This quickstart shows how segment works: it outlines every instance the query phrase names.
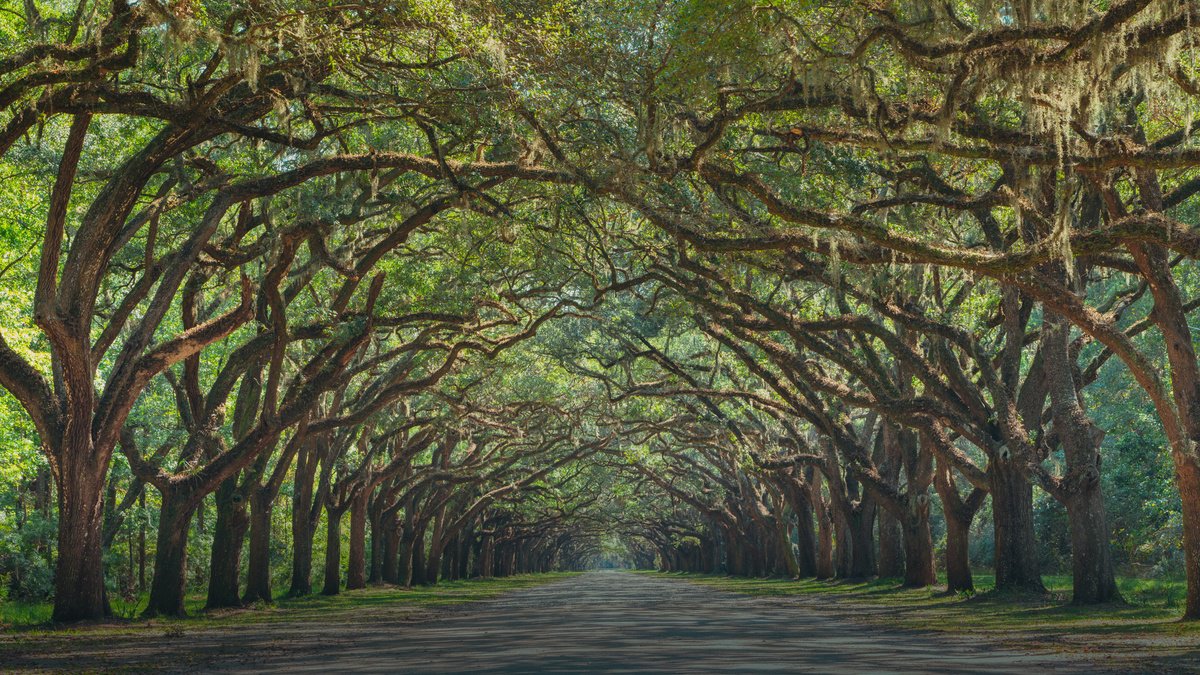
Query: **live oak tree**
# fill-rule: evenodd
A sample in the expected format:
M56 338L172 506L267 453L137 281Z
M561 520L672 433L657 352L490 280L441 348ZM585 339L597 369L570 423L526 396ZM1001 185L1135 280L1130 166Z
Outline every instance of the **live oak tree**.
M321 6L216 13L191 5L129 4L120 0L93 13L84 7L50 21L29 4L19 49L4 63L6 123L0 147L6 154L36 125L39 142L61 147L56 178L45 194L45 227L32 317L50 344L51 372L41 372L4 341L2 384L21 402L37 429L58 485L60 533L55 617L61 620L98 617L105 612L100 553L101 494L110 458L137 397L152 378L225 337L252 318L250 287L239 306L195 324L186 315L175 335L164 321L192 268L213 252L229 210L321 175L352 170L375 173L371 181L391 181L416 162L435 177L454 174L443 147L430 158L346 154L358 142L356 130L415 99L396 95L374 96L372 82L455 61L455 46L437 33L434 17ZM98 149L88 141L101 127L129 138L115 165L98 168L100 189L82 188L77 176ZM256 223L241 217L226 236L235 248ZM237 174L271 168L282 174L238 181ZM471 189L470 179L452 178L458 193ZM365 72L356 83L339 76L342 70ZM425 208L424 219L438 211L435 205Z
M646 8L649 19L633 50L644 67L598 78L617 103L599 121L551 106L529 113L550 149L599 194L616 195L661 229L707 252L759 251L783 255L802 251L862 266L929 264L994 277L1008 298L1026 297L1061 316L1120 357L1149 395L1170 438L1186 513L1194 513L1194 451L1187 411L1194 365L1186 319L1188 305L1170 271L1194 254L1194 233L1169 212L1192 197L1189 101L1195 90L1189 69L1164 56L1189 50L1194 8L1188 3L1126 2L1108 5L1028 2L999 7L970 3L864 6L852 4L831 11L797 4L727 8L721 32L702 9ZM1167 345L1172 387L1165 386L1148 355L1086 293L1088 275L1137 274L1155 302L1152 322ZM1082 504L1098 438L1063 387L1053 400L1059 426L1083 428L1081 447L1067 449L1077 467L1068 480ZM615 158L597 165L565 130L586 124L628 128ZM1111 597L1112 588L1104 572L1077 589L1081 599ZM1092 507L1070 506L1078 520L1104 530ZM1188 616L1200 612L1200 581L1190 580ZM1190 574L1199 568L1195 543L1188 543ZM1049 367L1064 375L1060 348ZM1105 556L1078 552L1103 569ZM697 67L712 75L691 87ZM1196 542L1193 526L1184 524L1187 542ZM694 218L716 210L716 222ZM1028 570L1019 577L1037 587Z
M1196 5L1178 0L877 2L510 2L312 3L125 2L72 5L31 0L0 17L0 242L1 510L15 514L22 556L0 550L0 573L54 561L55 620L99 619L108 609L103 552L126 546L125 575L153 566L146 614L179 614L196 578L211 608L270 599L286 567L292 595L311 594L317 569L325 590L580 567L617 559L660 569L826 577L896 576L912 587L937 583L934 532L944 522L947 589L971 590L971 524L988 504L998 589L1043 592L1037 503L1064 511L1076 603L1118 600L1111 520L1126 517L1110 481L1134 462L1126 421L1151 410L1174 471L1154 484L1179 502L1179 532L1154 535L1164 549L1183 551L1188 619L1200 618L1200 380L1191 325L1197 299ZM270 537L290 520L290 550ZM54 521L56 545L37 532Z

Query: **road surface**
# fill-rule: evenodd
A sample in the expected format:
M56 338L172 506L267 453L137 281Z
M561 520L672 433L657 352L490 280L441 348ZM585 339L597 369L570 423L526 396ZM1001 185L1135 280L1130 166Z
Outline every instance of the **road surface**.
M60 668L285 673L395 672L408 673L656 672L989 673L1097 672L1095 668L1062 655L1013 651L967 636L954 638L902 630L866 626L820 613L809 605L768 602L671 578L615 572L594 572L425 616L391 620L379 617L355 623L293 622L188 632L185 636L107 645L104 654L41 655L18 665L55 670Z

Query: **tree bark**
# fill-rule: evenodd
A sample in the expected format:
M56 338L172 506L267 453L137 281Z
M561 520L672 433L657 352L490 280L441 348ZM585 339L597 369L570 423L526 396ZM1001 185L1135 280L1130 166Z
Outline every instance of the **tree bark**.
M369 502L368 517L370 525L370 557L367 583L372 584L380 583L385 580L384 571L384 559L386 535L385 527L394 527L394 518L389 519L384 512L385 505L381 496L377 496Z
M217 515L210 559L210 571L206 605L207 609L241 606L241 600L238 593L242 547L249 522L246 506L238 487L238 474L224 480L216 492Z
M888 578L899 578L905 576L906 560L907 532L902 532L902 522L887 509L882 509L879 514L878 525L879 547L878 576ZM885 424L881 430L883 456L882 461L878 462L881 476L887 484L899 492L899 481L902 464L900 432L891 424Z
M341 519L344 511L340 509L326 509L327 523L327 540L325 558L324 582L321 594L326 595L338 595L341 587Z
M905 576L906 564L905 543L905 535L902 531L901 522L885 509L879 514L878 527L879 545L878 576L888 578L897 578Z
M945 562L948 593L970 592L974 591L973 578L970 564L969 551L969 539L970 521L962 519L947 512L946 517L946 539Z
M481 553L479 559L479 577L486 579L493 577L495 564L495 539L493 535L484 533L481 548Z
M426 519L420 519L414 529L412 538L409 543L410 547L409 579L405 586L422 585L426 583L425 545L427 524Z
M458 534L457 533L449 539L443 554L442 578L449 581L455 581L458 577L458 569L459 557L461 553L461 548Z
M1014 466L1010 459L1001 457L992 462L988 472L994 523L994 530L996 590L1001 591L1012 591L1044 593L1045 589L1040 574L1040 569L1035 542L1032 506L1032 487L1021 470Z
M1083 410L1073 374L1073 362L1069 354L1069 325L1064 317L1056 312L1046 310L1042 333L1044 364L1056 434L1064 450L1065 474L1054 496L1063 501L1068 513L1072 550L1073 588L1073 602L1077 604L1097 604L1121 599L1115 579L1107 517L1100 481L1100 445L1104 435L1091 421Z
M138 498L139 508L141 512L139 516L138 541L138 589L139 593L144 592L147 584L146 579L147 560L146 553L146 528L145 505L145 489L143 488Z
M293 549L291 582L288 594L293 597L298 597L312 594L312 584L311 580L314 532L305 513L299 519L294 512L293 517Z
M908 497L906 516L902 525L902 535L904 554L904 586L914 588L920 588L933 585L937 582L932 537L929 520L929 498L924 492Z
M821 473L815 472L810 483L815 517L817 525L817 547L815 559L815 578L820 579L829 579L835 576L833 533L834 528L830 510L821 492Z
M57 622L99 619L110 614L104 591L103 558L102 554L104 477L87 458L92 454L89 440L86 448L65 448L62 453L63 461L61 468L55 472L59 512L58 533L58 557L55 569L55 602L52 617Z
M931 445L909 429L899 429L897 435L899 454L903 463L906 485L905 509L902 520L902 536L905 560L904 586L918 588L933 585L937 580L932 538L929 520L929 488L933 480L934 466L934 453Z
M293 552L291 581L289 595L294 597L312 594L312 572L313 540L319 521L323 496L315 485L317 470L320 461L318 449L319 441L302 447L297 460L294 478L292 514ZM323 472L322 479L326 478L327 472Z
M946 537L945 562L948 592L953 593L974 591L973 578L970 565L969 550L970 528L979 505L983 502L983 492L973 492L973 498L964 501L960 496L952 474L952 468L945 462L939 458L935 475L934 484L943 505L943 512L947 530Z
M794 579L800 578L800 568L790 536L791 527L790 518L786 517L781 499L780 498L775 519L777 523L777 540L784 562L787 576Z
M1072 553L1073 588L1072 603L1077 604L1095 604L1119 601L1121 597L1116 584L1105 507L1100 489L1088 486L1080 488L1068 498L1066 506L1068 514L1071 537ZM1100 481L1097 475L1094 481Z
M149 602L143 613L145 617L164 616L186 616L185 603L187 540L190 523L196 507L191 499L168 488L162 494L157 542Z
M242 600L248 603L259 601L272 602L270 559L270 548L272 501L271 495L263 493L263 487L253 491L250 496L250 508L248 570L246 588Z
M1188 620L1200 620L1200 464L1176 451L1173 455L1175 463L1178 484L1183 504L1184 545L1187 586L1187 597L1184 618Z
M349 553L346 590L365 588L367 583L366 568L366 532L367 510L370 493L364 492L352 501L350 508L350 524Z
M394 584L400 584L400 577L401 526L395 518L385 519L389 524L384 531L382 574L383 581Z
M855 579L865 579L876 575L877 571L874 541L874 507L861 505L849 514L847 521L850 537L850 565L848 578Z
M796 538L796 558L799 578L815 577L817 568L816 558L817 554L817 543L814 522L813 506L810 494L806 484L791 479L786 493L790 505L795 516Z
M473 525L459 535L457 545L458 551L455 575L455 579L465 579L470 577L471 563L472 543L474 539L474 527Z
M419 519L416 509L417 501L415 496L411 494L405 499L403 524L399 533L398 559L396 581L399 586L410 587L414 582L414 574L416 567L414 563L417 535L417 530L419 526Z
M437 585L441 571L442 561L446 543L443 536L440 521L431 532L429 550L425 566L426 572L424 578L423 583L427 585Z
M1180 290L1174 279L1167 250L1161 246L1146 244L1132 244L1129 249L1149 287L1154 303L1150 316L1161 332L1170 366L1172 401L1177 420L1172 418L1169 404L1152 387L1147 387L1166 429L1176 470L1176 482L1181 496L1187 593L1184 615L1185 620L1200 620L1200 366L1193 343L1192 331ZM1149 170L1135 171L1142 203L1146 208L1159 212L1164 211L1164 201L1157 173ZM1148 383L1156 378L1138 372L1138 364L1126 362L1139 382ZM1144 143L1144 131L1139 129L1138 134Z

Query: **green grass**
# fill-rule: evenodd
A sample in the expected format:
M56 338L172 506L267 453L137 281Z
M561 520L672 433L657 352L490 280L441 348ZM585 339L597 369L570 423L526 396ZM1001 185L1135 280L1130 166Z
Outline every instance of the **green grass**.
M29 637L52 635L98 636L136 634L148 630L180 630L271 622L328 620L344 613L419 611L493 598L504 593L569 577L576 573L557 572L504 578L449 581L433 586L407 589L390 586L375 586L331 596L313 595L296 598L287 597L282 590L276 594L277 601L269 605L263 603L244 608L203 611L205 596L200 593L189 594L184 601L188 616L183 618L158 618L149 620L137 618L146 604L145 597L129 604L118 600L113 603L114 619L100 623L57 627L50 623L52 605L48 603L0 603L0 630Z
M672 573L667 575L729 591L758 596L804 596L812 599L837 598L840 602L828 605L831 609L853 613L854 617L912 629L954 632L990 632L1003 636L1035 631L1043 637L1062 637L1082 634L1120 636L1145 635L1200 637L1200 627L1195 622L1179 622L1185 591L1185 582L1121 578L1118 583L1126 602L1097 606L1078 606L1070 603L1071 577L1049 576L1043 578L1049 592L1045 597L1008 597L990 592L995 578L982 574L975 575L977 594L946 595L944 588L908 589L902 587L898 579L879 579L857 582L747 578Z
M0 601L0 629L37 625L49 622L53 606L49 603L35 603Z

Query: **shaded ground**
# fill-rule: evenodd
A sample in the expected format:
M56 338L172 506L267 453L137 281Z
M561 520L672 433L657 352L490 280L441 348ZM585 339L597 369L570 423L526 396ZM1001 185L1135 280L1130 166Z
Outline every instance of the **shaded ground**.
M1180 621L1182 610L1173 599L1183 594L1182 583L1154 580L1119 579L1126 602L1099 605L1075 605L1070 603L1070 577L1044 577L1052 592L1046 595L946 594L943 588L910 589L900 586L897 578L854 581L763 579L675 573L670 576L706 586L758 597L764 604L811 608L833 617L886 627L908 629L921 634L948 633L956 637L966 636L1013 648L1077 654L1088 658L1099 667L1124 672L1200 672L1200 622ZM988 575L979 574L975 580L985 588L991 585Z
M184 635L158 635L71 644L69 653L54 653L54 641L37 640L26 653L0 655L0 670L114 670L304 672L706 672L721 671L993 673L1096 672L1097 667L1069 654L1025 650L967 636L953 637L858 624L803 602L766 601L659 576L598 572L515 591L497 599L446 609L429 610L373 608L369 611L331 615L329 621L287 621L185 631ZM1188 664L1176 662L1158 667L1174 671ZM1126 667L1142 669L1134 661Z

